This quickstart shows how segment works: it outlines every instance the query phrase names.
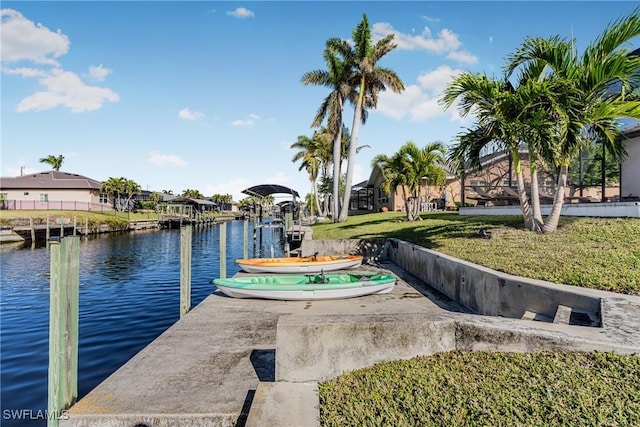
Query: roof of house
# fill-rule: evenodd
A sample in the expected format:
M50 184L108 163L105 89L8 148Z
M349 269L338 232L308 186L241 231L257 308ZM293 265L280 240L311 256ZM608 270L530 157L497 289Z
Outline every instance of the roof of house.
M98 190L103 186L101 182L81 175L58 171L48 171L46 172L41 172L15 177L4 177L0 178L0 189L6 190L15 189L13 190L28 189L62 189L71 190L75 189L94 190Z
M209 206L213 207L218 206L218 204L208 200L191 198L187 197L179 196L172 199L167 203L172 204L194 204L200 206Z

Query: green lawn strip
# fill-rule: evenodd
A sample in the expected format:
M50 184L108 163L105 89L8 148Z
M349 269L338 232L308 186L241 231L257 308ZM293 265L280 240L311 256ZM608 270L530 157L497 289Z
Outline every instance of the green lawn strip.
M640 357L616 355L612 353L576 353L554 352L525 353L469 352L454 351L430 356L377 364L372 367L347 373L333 380L319 383L320 421L321 426L449 426L633 426L640 425Z
M313 226L313 239L333 239L394 237L407 241L484 266L511 274L554 282L630 294L640 294L640 219L630 218L562 218L557 232L548 234L537 234L524 230L521 216L461 216L456 213L432 213L423 215L424 221L408 222L401 213L376 213L349 217L346 223L321 223ZM492 235L490 239L480 238L480 230L487 230Z

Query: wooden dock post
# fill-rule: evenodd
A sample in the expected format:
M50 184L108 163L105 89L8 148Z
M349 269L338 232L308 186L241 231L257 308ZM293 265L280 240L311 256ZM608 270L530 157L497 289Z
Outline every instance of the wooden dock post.
M248 259L248 220L246 219L244 220L243 239L243 259Z
M33 217L29 217L30 223L30 232L31 236L32 244L34 244L36 240L36 237L34 223Z
M189 224L185 226L181 226L180 231L181 252L180 253L180 319L190 311L191 303L191 261L192 239L192 228Z
M85 230L84 234L86 237L89 233L89 223L88 216L85 216Z
M49 215L47 215L46 218L46 232L45 239L47 248L48 247L50 238L50 228L49 219Z
M220 258L220 270L219 272L220 278L226 278L226 222L221 222L220 225L219 242L220 248L219 252Z
M77 217L78 216L74 215L73 220L74 220L73 224L73 236L76 236L77 234Z
M60 219L60 238L61 240L64 236L64 230L65 218L61 216Z
M74 404L78 395L77 379L78 369L78 331L79 309L79 237L68 237L56 242L50 242L50 314L49 347L48 394L48 413L50 417L48 421L48 427L57 427L64 411Z

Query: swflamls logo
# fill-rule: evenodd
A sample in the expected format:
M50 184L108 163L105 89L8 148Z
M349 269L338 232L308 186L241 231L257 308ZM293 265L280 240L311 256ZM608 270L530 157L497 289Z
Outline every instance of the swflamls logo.
M2 419L9 420L65 420L69 419L68 410L57 411L24 409L6 409L2 411Z

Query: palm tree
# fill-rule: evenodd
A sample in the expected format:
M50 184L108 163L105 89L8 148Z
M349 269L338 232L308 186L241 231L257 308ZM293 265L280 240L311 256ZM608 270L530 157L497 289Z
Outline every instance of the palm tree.
M134 181L122 177L116 178L110 177L107 181L103 182L101 188L101 192L105 193L113 198L114 204L114 209L120 211L125 211L131 209L131 200L135 194L139 194L141 190L141 186ZM123 201L122 196L126 196Z
M405 176L412 202L410 211L409 220L421 220L419 215L421 202L420 191L423 179L427 179L427 185L444 185L446 180L446 174L443 169L445 162L446 147L443 143L438 141L428 144L424 147L420 148L412 141L408 141L401 147L399 152L405 159L404 164L406 165ZM428 199L428 187L426 194Z
M366 121L366 108L376 108L379 93L389 88L394 92L398 93L404 90L404 83L393 70L377 66L378 61L398 46L392 42L395 35L391 34L381 39L374 44L372 39L371 30L366 14L363 14L362 20L353 31L353 49L347 41L339 40L331 41L331 48L337 52L352 69L350 76L351 86L359 92L355 101L353 124L351 130L344 195L338 221L342 222L347 220L350 199L360 123Z
M540 151L546 161L559 169L556 191L551 212L541 229L545 232L556 231L564 199L569 164L578 154L579 150L596 140L602 141L610 155L619 160L626 155L623 144L623 136L618 126L618 118L640 119L640 107L638 92L640 85L640 58L631 55L626 44L640 35L640 9L636 8L628 15L609 25L595 41L588 45L580 58L574 51L574 40L566 41L557 36L546 39L528 37L516 52L508 57L505 72L508 77L519 68L521 72L521 80L546 80L555 85L556 92L549 97L550 113L556 120L551 138L541 141Z
M440 101L447 109L459 100L458 109L461 116L465 117L472 113L477 117L474 127L457 135L457 143L449 151L449 159L458 170L468 167L480 169L480 157L485 147L494 144L510 153L513 162L521 207L527 228L533 230L536 226L525 188L519 149L524 134L521 117L529 108L529 99L516 93L515 89L508 80L499 80L482 74L462 73L454 78L447 86Z
M49 156L42 158L38 159L40 163L45 163L50 165L54 171L59 171L63 163L64 159L64 155L59 155L57 156L53 155L49 155Z
M321 161L317 155L319 148L316 142L316 139L301 135L296 142L291 145L291 148L300 150L293 156L292 163L301 160L301 164L298 170L305 169L309 175L309 179L311 183L312 194L315 201L316 212L320 213L320 203L317 188L317 181L321 165Z
M405 211L409 220L410 212L408 203L406 203L407 199L405 188L407 188L408 182L406 172L408 165L406 165L406 157L399 152L395 152L391 157L383 154L378 155L373 158L371 164L372 168L377 166L381 171L383 179L381 185L381 190L389 195L395 192L398 187L401 188L403 200L405 200Z
M185 189L181 194L182 197L192 198L195 199L199 199L201 200L205 198L205 197L199 190L193 189Z
M326 117L327 121L327 130L333 142L332 146L333 170L333 218L335 222L339 208L339 180L334 178L340 176L341 159L342 123L342 114L345 101L349 100L353 101L357 96L351 83L352 75L351 65L337 55L333 46L342 41L330 38L327 42L323 56L327 65L327 70L316 70L305 73L301 80L304 85L313 85L329 87L331 91L321 104L312 123L311 127L319 127Z

